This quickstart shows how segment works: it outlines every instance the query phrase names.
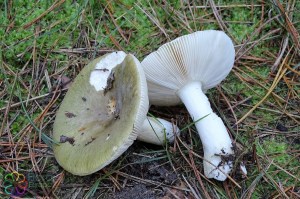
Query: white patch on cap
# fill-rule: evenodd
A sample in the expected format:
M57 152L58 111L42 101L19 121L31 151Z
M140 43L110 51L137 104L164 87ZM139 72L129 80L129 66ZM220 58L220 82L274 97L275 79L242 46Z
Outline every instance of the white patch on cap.
M106 56L97 63L95 67L95 70L92 71L90 75L90 84L95 87L96 91L104 90L104 89L106 86L108 77L111 72L111 70L119 64L122 63L125 58L127 54L125 52L121 51L117 51L117 52L110 53L110 54Z

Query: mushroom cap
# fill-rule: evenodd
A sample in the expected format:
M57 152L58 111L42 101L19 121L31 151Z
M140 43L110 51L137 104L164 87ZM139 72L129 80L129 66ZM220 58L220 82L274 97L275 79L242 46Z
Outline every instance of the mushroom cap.
M220 83L229 73L233 66L235 54L234 46L230 38L223 31L209 30L205 30L182 36L170 42L163 45L156 51L148 55L141 63L146 75L148 86L148 91L150 103L156 105L176 105L182 102L176 94L178 90L188 83L194 81L200 81L204 92Z
M110 54L101 57L94 60L84 68L75 79L67 93L57 113L53 129L53 136L54 140L59 140L59 144L53 146L54 154L57 161L64 169L75 175L87 175L97 171L104 167L120 156L133 142L137 138L137 134L141 129L147 113L149 104L147 93L147 87L145 75L139 62L133 55L127 55L123 62L112 69L113 74L110 87L106 87L107 93L102 89L98 90L94 83L89 82L92 73L95 69L96 65L110 57L114 60L114 55ZM116 64L114 61L109 64Z

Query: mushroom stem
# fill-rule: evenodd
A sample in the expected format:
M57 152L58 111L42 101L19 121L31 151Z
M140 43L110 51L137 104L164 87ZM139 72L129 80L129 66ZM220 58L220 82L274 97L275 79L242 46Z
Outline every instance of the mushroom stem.
M204 173L206 177L210 178L214 178L220 181L224 181L227 177L226 175L231 171L233 165L232 158L230 160L234 153L232 149L232 142L228 134L225 126L221 119L214 113L206 96L202 90L202 86L200 82L190 82L180 89L177 93L186 107L192 118L195 123L198 133L202 142L204 153L204 159L203 163L204 167Z
M147 117L147 118L144 122L141 130L138 135L137 140L157 145L162 145L167 141L172 143L174 141L175 137L179 135L179 128L171 123L163 119L159 118Z

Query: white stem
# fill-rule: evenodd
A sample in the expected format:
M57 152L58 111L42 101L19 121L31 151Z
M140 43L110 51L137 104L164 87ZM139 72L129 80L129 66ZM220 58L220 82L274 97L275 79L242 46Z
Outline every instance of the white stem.
M173 142L175 138L175 134L177 136L179 135L179 131L178 127L167 121L159 118L147 117L143 124L143 126L141 132L139 132L137 139L138 140L149 143L159 145L163 145L166 141L170 142Z
M232 161L228 161L228 155L233 154L232 146L232 142L229 136L225 126L221 119L214 113L206 96L203 92L200 82L191 82L179 90L177 94L185 105L193 120L197 129L199 135L202 142L204 153L204 159L203 163L205 176L209 178L214 178L223 182L227 177L225 174L228 174L231 170L233 165ZM221 158L222 155L223 161Z

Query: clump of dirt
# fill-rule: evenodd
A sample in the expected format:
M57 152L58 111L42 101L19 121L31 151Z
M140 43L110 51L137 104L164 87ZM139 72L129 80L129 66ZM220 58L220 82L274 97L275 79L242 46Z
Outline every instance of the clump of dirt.
M155 153L155 151L152 155L150 153L148 157L140 155L132 155L126 158L129 163L130 161L130 165L122 169L122 172L144 179L155 181L169 185L171 185L175 183L177 179L177 175L173 170L171 166L168 162L167 158L164 158L160 160L156 160L161 157L166 155L165 154ZM148 147L148 146L155 150L156 147L158 147L161 151L161 147L143 143L141 142L136 142L132 147L134 150L136 154L143 154L143 148Z

